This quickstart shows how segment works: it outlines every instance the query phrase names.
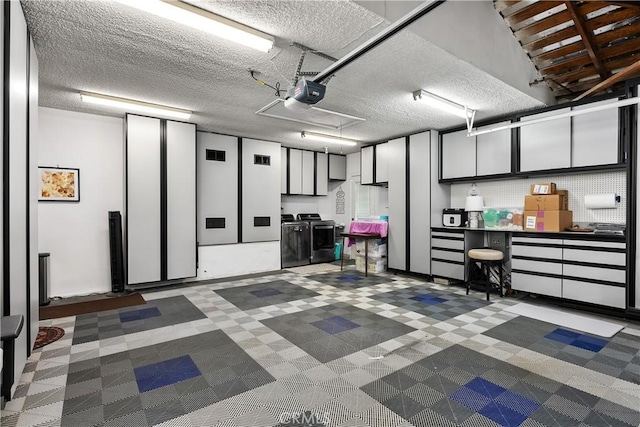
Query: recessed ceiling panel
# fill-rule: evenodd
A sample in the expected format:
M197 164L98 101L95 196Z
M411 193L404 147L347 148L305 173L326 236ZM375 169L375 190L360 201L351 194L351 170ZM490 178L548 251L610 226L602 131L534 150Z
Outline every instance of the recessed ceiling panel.
M312 125L330 129L342 129L365 121L365 119L312 106L309 110L298 112L287 109L284 105L284 99L277 99L266 106L256 112L256 114L260 115Z

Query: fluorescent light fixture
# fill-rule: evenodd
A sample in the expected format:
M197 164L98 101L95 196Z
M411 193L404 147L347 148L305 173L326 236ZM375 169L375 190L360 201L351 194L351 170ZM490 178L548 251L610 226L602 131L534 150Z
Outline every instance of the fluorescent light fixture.
M414 100L419 100L431 106L454 115L467 119L474 115L475 111L464 106L453 102L423 90L418 90L412 93Z
M640 97L633 97L631 98L623 99L613 103L604 104L578 110L573 110L563 113L555 115L542 117L541 118L524 121L515 122L505 125L484 128L481 130L470 130L467 135L469 137L504 130L511 129L558 119L596 112L612 108L617 108L640 103Z
M275 40L272 36L236 22L191 5L176 0L115 0L118 2L175 22L184 25L191 27L263 52L268 52L273 46Z
M182 109L154 104L133 100L94 93L84 92L80 92L80 96L82 101L94 104L107 106L122 109L128 112L135 112L144 113L152 115L158 115L185 120L189 119L192 113L191 111Z
M328 135L321 134L312 132L302 131L300 136L303 138L307 138L312 139L315 141L333 144L336 144L348 146L357 146L357 141L340 137Z

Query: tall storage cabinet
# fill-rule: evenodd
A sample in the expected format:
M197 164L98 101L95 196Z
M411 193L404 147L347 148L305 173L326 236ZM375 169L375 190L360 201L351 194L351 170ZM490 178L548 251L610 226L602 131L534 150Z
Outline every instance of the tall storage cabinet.
M281 147L278 143L249 139L243 139L241 144L242 150L242 242L280 241L280 201Z
M384 150L388 163L389 220L388 251L388 267L394 269L403 270L407 270L407 253L406 249L407 235L407 222L406 197L406 176L407 172L406 163L407 154L405 137L392 140L384 144Z
M430 153L431 135L429 131L409 136L409 188L407 192L409 199L409 223L411 228L407 227L407 235L410 236L408 262L410 271L423 274L431 274L430 262L431 254L430 236L431 186L427 184L431 182ZM435 182L437 186L437 176Z
M221 244L231 244L238 243L238 137L214 134L205 132L197 132L198 189L198 242L199 246Z
M127 247L127 280L130 285L196 276L196 154L195 150L196 128L194 124L176 122L160 119L131 115L126 116L126 161L127 177L126 181Z

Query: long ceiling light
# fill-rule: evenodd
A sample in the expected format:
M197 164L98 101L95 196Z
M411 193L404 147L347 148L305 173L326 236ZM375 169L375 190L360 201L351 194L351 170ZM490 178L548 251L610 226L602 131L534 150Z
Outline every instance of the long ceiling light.
M489 126L480 130L469 130L467 136L470 137L503 130L511 129L543 122L585 114L596 112L612 108L617 108L640 103L640 97L634 97L632 98L623 99L616 102L591 107L578 110L573 110L555 115L547 116L536 119L514 122L507 125L502 125L493 127Z
M319 142L349 146L357 146L357 141L350 139L334 136L316 133L315 132L301 131L301 138L307 138L312 139Z
M128 99L110 96L101 94L85 92L80 92L80 96L82 101L95 104L118 108L127 111L143 113L154 115L158 115L185 120L189 119L192 113L191 111L177 108Z
M418 90L413 92L413 100L425 102L426 104L462 118L468 119L474 115L475 111L464 106L423 90Z
M118 2L175 22L200 30L263 52L268 52L273 46L275 40L272 36L231 20L182 2L173 0L115 0Z

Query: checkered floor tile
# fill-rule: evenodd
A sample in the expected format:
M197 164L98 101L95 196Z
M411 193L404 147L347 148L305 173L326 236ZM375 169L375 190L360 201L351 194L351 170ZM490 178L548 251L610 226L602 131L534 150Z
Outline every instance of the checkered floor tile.
M145 292L146 305L41 322L41 326L57 326L66 330L62 339L33 352L19 380L15 394L2 413L1 426L67 426L304 427L541 426L637 426L640 422L640 362L640 323L630 323L614 337L606 340L535 320L522 318L503 310L518 301L508 298L485 300L483 293L429 283L416 278L387 274L365 276L352 268L323 274L286 272Z

